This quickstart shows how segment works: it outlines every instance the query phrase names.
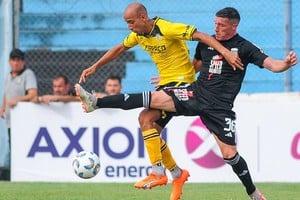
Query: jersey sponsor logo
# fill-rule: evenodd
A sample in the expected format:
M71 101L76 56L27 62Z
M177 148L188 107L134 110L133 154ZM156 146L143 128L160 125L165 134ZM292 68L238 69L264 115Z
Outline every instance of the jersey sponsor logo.
M209 73L214 74L221 74L222 70L223 62L223 56L221 55L215 55L217 56L213 56L209 67Z
M149 45L146 45L145 48L146 51L150 53L156 53L156 54L165 52L166 50L166 46L164 45L159 46L157 45L153 46Z
M193 91L189 91L186 89L174 89L173 91L175 96L176 96L178 100L182 101L186 101L190 99L189 98L193 96Z
M186 134L186 148L189 155L188 155L190 159L200 167L212 169L221 167L226 164L225 163L213 136L205 126L200 118L194 120L190 126Z

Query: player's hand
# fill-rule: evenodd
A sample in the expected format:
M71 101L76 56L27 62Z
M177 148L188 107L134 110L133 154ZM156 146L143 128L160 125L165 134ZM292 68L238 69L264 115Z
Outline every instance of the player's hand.
M45 95L38 97L38 101L41 103L49 104L50 102L54 102L58 101L58 97L55 95Z
M234 71L238 69L243 70L244 70L244 66L241 60L238 56L238 54L228 51L228 53L224 55L224 56L227 61L232 67Z
M97 69L95 66L92 66L88 68L84 70L83 70L79 80L79 83L85 82L87 77L95 73Z
M285 61L286 62L288 66L293 66L297 64L298 62L297 56L295 52L294 51L290 51L288 55L286 56Z

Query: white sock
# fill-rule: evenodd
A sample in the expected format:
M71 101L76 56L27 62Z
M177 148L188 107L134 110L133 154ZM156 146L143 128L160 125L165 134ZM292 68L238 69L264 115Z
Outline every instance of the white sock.
M171 171L170 172L173 179L175 179L181 176L182 172L180 168L176 165L176 167Z
M152 165L152 172L157 175L161 176L165 175L165 168L161 165L163 164L159 163L155 165Z

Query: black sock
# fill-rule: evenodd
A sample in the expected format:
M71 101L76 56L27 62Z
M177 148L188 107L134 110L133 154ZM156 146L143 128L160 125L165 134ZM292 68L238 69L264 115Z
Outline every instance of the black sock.
M248 195L252 194L255 190L256 189L254 185L249 171L247 165L246 161L237 153L233 158L228 159L224 159L224 160L227 164L231 165L233 170L237 175L245 187Z
M99 98L98 97L96 106L99 108L120 108L126 110L133 109L141 107L144 107L149 108L150 103L151 99L151 93L150 91L146 91L146 92L135 94L123 94L106 96L102 98Z

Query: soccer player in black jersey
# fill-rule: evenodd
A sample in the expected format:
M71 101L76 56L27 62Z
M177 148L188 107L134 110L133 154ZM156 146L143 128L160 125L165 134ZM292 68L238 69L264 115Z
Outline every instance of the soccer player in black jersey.
M265 198L253 183L245 160L239 154L237 150L235 138L235 114L232 109L235 98L240 90L243 79L245 74L245 70L234 70L231 65L224 58L220 53L210 46L199 42L196 49L195 58L193 62L196 69L200 70L200 74L196 82L178 87L166 87L159 91L151 92L144 92L140 94L123 94L97 99L87 92L77 83L75 87L82 101L83 107L86 111L91 111L98 108L112 108L131 109L144 106L143 107L163 110L172 112L176 115L193 116L200 116L202 120L214 137L222 153L224 160L227 164L231 165L234 172L239 178L245 187L247 193L252 200L265 200ZM262 50L257 47L237 34L237 28L240 20L240 16L237 10L233 8L224 8L216 13L215 22L215 33L214 37L218 40L228 49L238 54L242 61L245 68L250 62L274 72L282 72L297 64L297 57L295 53L291 51L283 60L276 60L264 54Z

